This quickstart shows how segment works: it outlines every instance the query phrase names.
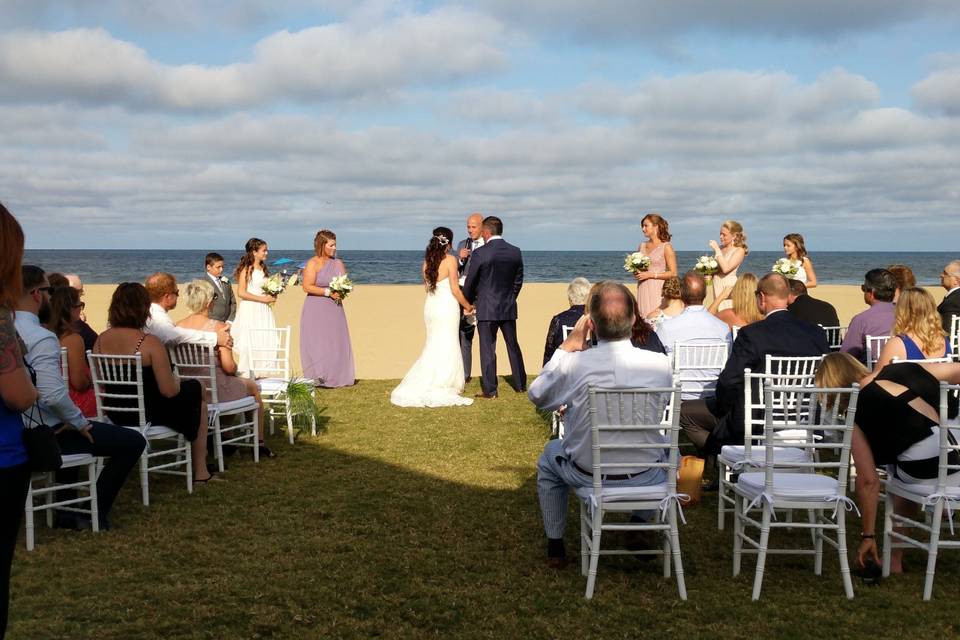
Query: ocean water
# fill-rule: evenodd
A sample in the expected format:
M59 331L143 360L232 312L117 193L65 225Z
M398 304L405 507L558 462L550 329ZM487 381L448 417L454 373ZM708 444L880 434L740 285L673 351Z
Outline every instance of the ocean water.
M193 250L26 250L24 263L37 265L49 272L76 272L88 283L115 283L125 281L143 281L146 276L157 271L171 272L182 282L203 275L205 251ZM861 284L864 273L870 269L897 263L906 264L913 269L920 285L937 285L943 265L959 255L945 252L819 252L810 256L820 284ZM567 282L580 275L593 282L606 279L626 281L630 279L622 267L625 253L620 251L524 251L524 277L526 282ZM419 284L423 251L383 251L345 250L338 254L346 264L353 280L359 284ZM753 251L748 255L739 273L748 271L759 274L769 271L772 264L784 255L780 252ZM313 255L312 251L271 249L268 262L287 257L297 262L305 261ZM681 272L692 267L701 252L679 251L677 260ZM243 252L238 250L219 250L225 258L227 270L232 272ZM283 267L270 267L277 271Z

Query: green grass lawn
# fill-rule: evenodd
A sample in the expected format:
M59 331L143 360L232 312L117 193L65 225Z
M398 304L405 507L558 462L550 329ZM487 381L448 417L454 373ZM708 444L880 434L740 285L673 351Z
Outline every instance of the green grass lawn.
M950 609L959 597L960 553L941 553L932 603L921 602L923 555L907 553L908 574L868 588L855 579L856 600L844 598L835 553L825 552L823 576L812 574L812 558L770 557L760 603L750 602L754 563L749 557L739 578L731 578L732 533L716 531L715 498L686 510L688 524L679 530L690 601L679 601L674 580L662 578L660 561L602 557L594 600L585 602L578 562L559 573L544 568L544 542L535 489L535 463L550 429L526 399L501 383L501 398L464 407L431 410L399 409L388 403L395 381L364 381L352 389L321 391L328 418L322 434L288 445L280 431L268 441L279 457L255 465L247 455L228 459L227 483L198 487L191 497L175 479L151 480L151 508L141 507L137 478L131 478L112 514L113 531L101 534L54 531L38 523L36 552L27 553L21 540L14 562L9 638L451 638L632 638L645 636L751 638L847 635L867 637L949 637L958 632L958 615ZM567 549L577 555L576 505L571 502ZM850 541L860 527L852 522ZM474 381L466 393L479 391Z

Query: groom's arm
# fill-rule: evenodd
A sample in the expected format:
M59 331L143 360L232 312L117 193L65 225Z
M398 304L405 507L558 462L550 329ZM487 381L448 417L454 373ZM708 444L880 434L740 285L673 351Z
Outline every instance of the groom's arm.
M469 270L462 289L464 297L472 304L475 302L479 274L482 266L482 255L475 252L470 257L471 266Z
M518 251L518 258L519 264L514 278L513 295L514 297L518 296L523 284L523 265L522 254Z

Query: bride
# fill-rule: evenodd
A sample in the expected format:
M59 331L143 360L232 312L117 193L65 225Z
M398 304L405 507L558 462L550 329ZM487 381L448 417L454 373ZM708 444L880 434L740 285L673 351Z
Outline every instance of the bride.
M437 227L426 249L421 271L427 292L424 308L424 318L426 329L426 342L420 356L391 395L391 403L404 407L434 407L472 404L472 400L461 396L464 386L464 370L459 341L460 305L469 313L474 307L468 303L461 292L458 281L458 264L456 258L447 253L453 238L453 232L445 227Z

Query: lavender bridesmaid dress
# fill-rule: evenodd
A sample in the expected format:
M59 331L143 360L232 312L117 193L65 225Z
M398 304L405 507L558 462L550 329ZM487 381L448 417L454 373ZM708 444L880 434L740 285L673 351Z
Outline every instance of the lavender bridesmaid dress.
M300 350L302 367L305 377L321 380L322 386L329 387L349 386L355 384L355 371L353 354L344 309L331 298L320 296L308 295L303 305L301 317ZM327 261L317 274L315 283L317 287L326 288L333 277L345 273L344 264L338 259Z

